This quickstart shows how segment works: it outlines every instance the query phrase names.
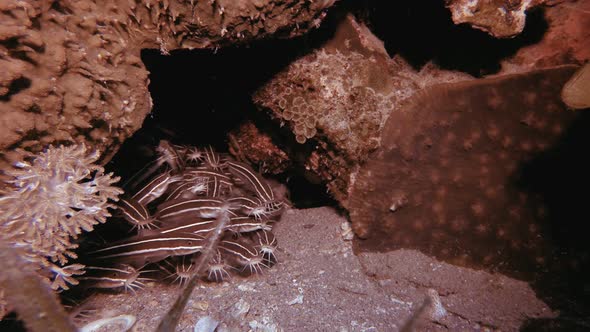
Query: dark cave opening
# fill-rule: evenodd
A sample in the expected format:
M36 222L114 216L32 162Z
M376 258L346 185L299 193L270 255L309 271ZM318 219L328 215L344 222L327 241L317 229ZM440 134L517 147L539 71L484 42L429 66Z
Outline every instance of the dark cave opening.
M557 144L550 149L539 154L522 165L516 175L515 181L520 188L535 198L531 208L540 211L539 224L545 229L544 240L551 243L555 265L550 269L539 274L533 283L539 294L555 307L581 314L590 311L590 244L587 239L590 231L590 225L585 221L589 220L590 214L587 208L586 196L582 194L590 185L590 163L583 155L584 148L590 144L590 114L582 111L570 127L566 129Z
M142 128L126 141L107 167L121 176L123 183L154 159L154 149L160 140L165 139L175 144L201 146L211 145L215 150L223 152L228 151L227 134L245 121L251 120L259 126L269 130L278 145L290 144L292 140L285 130L277 130L262 112L257 111L251 100L252 93L274 75L297 57L312 49L332 33L329 25L313 34L291 40L280 40L259 42L247 47L233 47L215 51L205 50L187 50L175 51L168 55L163 55L157 50L142 50L142 59L151 75L149 89L154 105L152 111L144 121ZM335 206L336 202L327 194L324 185L311 183L307 181L300 170L293 169L275 178L289 187L290 199L294 207L305 208L329 205Z
M523 32L512 38L500 39L494 37L483 31L478 30L466 24L456 25L452 22L450 10L445 7L444 1L429 1L425 0L408 2L388 2L368 0L359 5L364 17L372 32L383 41L386 49L391 56L400 55L416 69L420 68L431 61L443 69L465 72L477 77L497 73L501 68L501 61L510 56L514 55L518 50L541 40L548 27L544 14L543 8L537 7L527 12L526 22Z

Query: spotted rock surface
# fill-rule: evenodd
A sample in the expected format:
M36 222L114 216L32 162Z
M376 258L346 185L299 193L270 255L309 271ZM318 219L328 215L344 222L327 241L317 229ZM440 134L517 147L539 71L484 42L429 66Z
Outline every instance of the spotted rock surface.
M472 82L438 85L416 95L406 107L391 114L383 130L382 149L375 153L357 174L351 192L350 215L355 233L365 240L356 241L358 251L415 248L435 257L456 263L521 273L546 269L551 263L552 248L547 226L548 209L541 197L525 184L531 163L543 158L560 142L563 134L576 116L564 107L560 99L561 88L577 67L566 66L518 75L490 78Z

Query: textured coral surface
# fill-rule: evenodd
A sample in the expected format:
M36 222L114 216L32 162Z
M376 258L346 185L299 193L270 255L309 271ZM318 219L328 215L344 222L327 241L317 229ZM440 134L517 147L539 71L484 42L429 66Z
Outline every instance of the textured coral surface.
M270 80L254 94L254 102L261 109L267 112L281 125L286 125L299 142L311 142L297 152L286 151L295 165L301 166L313 181L326 183L331 195L346 208L349 184L358 168L380 141L383 124L389 115L402 107L405 99L424 88L435 83L474 79L468 75L441 69L445 67L466 70L475 75L490 73L514 73L566 64L581 64L589 59L590 39L588 24L588 2L566 1L535 11L534 19L523 35L507 40L498 40L464 27L446 26L447 20L434 14L426 17L441 25L442 33L419 23L412 24L411 19L424 18L419 5L407 7L409 18L399 15L404 21L393 30L386 22L396 16L372 14L377 23L380 18L384 27L376 24L370 28L384 39L387 51L383 48L383 44L365 25L350 17L343 20L325 44L293 62ZM426 63L419 72L402 60L405 56L419 63ZM533 5L534 2L519 2L505 6L515 9L522 5ZM498 8L498 2L476 2ZM397 32L405 25L409 33ZM251 148L244 153L253 153L255 149ZM387 10L377 6L375 11ZM432 59L439 64L427 63ZM442 15L449 14L443 8ZM470 3L460 2L466 6Z
M378 147L378 131L384 118L393 106L392 101L396 97L392 89L394 71L387 68L389 58L378 40L363 42L354 30L363 28L350 16L343 24L343 28L339 30L340 34L349 34L351 38L344 47L338 48L339 45L325 47L293 63L276 77L273 82L264 87L254 99L265 107L270 108L274 111L274 115L289 124L293 130L297 141L302 144L314 137L319 131L323 135L331 137L335 148L353 160L359 160L369 151ZM345 39L347 35L335 37ZM359 48L367 54L359 52Z
M324 10L333 4L332 0L308 2L263 0L259 1L111 1L29 1L1 0L0 5L0 67L0 125L3 129L0 133L0 167L19 159L17 148L38 152L51 143L84 142L104 153L103 160L107 162L123 141L139 128L152 106L148 89L148 74L140 58L141 48L156 48L165 54L179 48L215 48L229 44L242 43L271 36L294 37L320 25L324 15Z
M469 75L439 72L432 76L427 67L422 73L417 73L401 59L392 60L379 40L362 24L350 15L341 22L332 38L322 47L296 60L255 93L253 99L259 108L266 111L281 125L287 124L293 133L296 141L301 144L311 140L310 149L301 156L290 156L303 164L309 173L327 183L330 193L346 206L350 176L357 165L366 160L369 153L379 147L381 130L391 111L399 107L405 99L424 86L437 82L465 80Z
M383 146L364 166L357 175L352 189L349 210L355 232L364 239L356 242L358 250L388 250L398 248L418 248L428 254L457 263L497 268L504 271L519 272L538 271L550 265L551 239L544 227L548 212L541 198L529 191L524 183L526 163L549 151L557 144L575 116L571 111L566 110L560 100L561 87L574 71L575 67L567 66L519 75L499 77L470 82L435 86L413 97L408 106L391 114L383 132Z
M0 124L3 129L0 134L0 149L4 162L0 166L5 169L5 162L13 162L19 158L16 148L20 148L37 153L50 143L85 142L103 152L120 143L138 128L151 107L151 102L147 88L147 72L144 68L139 57L139 49L129 44L129 37L115 21L127 22L124 13L109 6L97 6L92 2L14 1L2 0L0 4L0 20L2 24L0 35L0 62L3 69L0 75Z
M456 24L467 23L478 29L485 31L496 37L501 38L512 37L522 32L525 25L526 16L525 11L546 1L544 0L447 0L446 5L451 11L453 20Z
M590 1L569 1L557 2L554 6L549 6L544 9L544 16L547 27L540 41L522 48L512 57L505 62L504 73L517 70L521 71L531 68L540 68L571 63L581 64L590 61Z
M285 151L281 150L272 142L272 138L267 134L262 132L251 122L245 122L238 129L228 134L230 153L235 156L238 160L245 161L251 164L260 166L260 173L266 173L277 174L285 172L292 163Z

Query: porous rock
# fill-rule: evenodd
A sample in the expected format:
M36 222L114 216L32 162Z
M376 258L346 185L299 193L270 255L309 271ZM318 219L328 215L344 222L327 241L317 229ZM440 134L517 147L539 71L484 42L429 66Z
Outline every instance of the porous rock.
M63 2L11 1L3 0L0 4L0 19L3 23L0 34L0 61L5 75L0 74L0 124L3 129L0 134L0 148L3 163L16 161L19 155L18 148L37 153L49 144L72 142L85 143L102 151L108 151L138 129L151 107L151 100L147 89L148 75L139 58L139 49L130 44L128 33L125 29L126 15L111 3L98 6L90 1L74 2Z
M84 143L103 152L103 163L109 160L122 142L139 128L152 106L148 88L148 74L140 58L140 49L155 48L166 54L175 49L186 48L216 48L231 44L244 43L271 36L288 38L302 34L320 25L326 10L335 0L309 1L242 0L184 1L124 1L120 0L100 1L30 1L0 0L0 67L0 125L3 129L0 134L0 169L20 158L19 148L37 153L51 143Z
M526 19L526 10L543 3L546 0L450 0L446 0L446 6L451 10L453 22L456 24L468 23L475 28L485 31L495 37L500 38L505 38L512 37L522 32L524 28Z
M583 64L590 61L590 14L590 1L564 1L553 4L546 3L543 10L546 29L540 39L534 43L523 47L517 51L515 55L502 62L502 73L520 72L537 68L544 68L566 64Z
M283 172L292 165L292 161L288 157L287 153L274 144L271 137L266 133L262 132L252 121L245 122L236 129L228 134L229 142L229 152L239 160L248 162L253 165L260 165L260 173L265 173L278 174Z
M370 152L378 148L380 144L380 133L390 112L400 106L405 99L424 86L443 81L454 81L468 79L468 75L440 71L430 72L428 67L420 73L415 72L409 65L399 58L391 59L380 40L373 35L366 26L350 15L339 24L333 37L323 46L291 63L254 94L253 99L255 104L282 125L288 125L297 143L302 144L309 142L308 146L292 154L292 158L303 164L310 178L315 178L327 183L330 193L345 206L349 183L358 165L365 160Z

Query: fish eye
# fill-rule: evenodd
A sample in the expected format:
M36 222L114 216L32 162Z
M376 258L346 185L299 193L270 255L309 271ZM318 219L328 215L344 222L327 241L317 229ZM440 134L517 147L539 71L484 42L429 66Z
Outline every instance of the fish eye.
M192 245L192 241L188 241L188 245Z

